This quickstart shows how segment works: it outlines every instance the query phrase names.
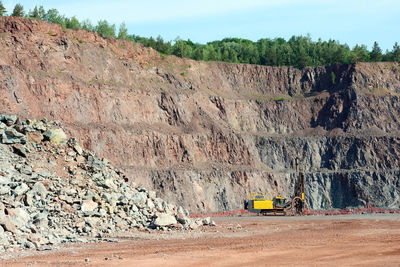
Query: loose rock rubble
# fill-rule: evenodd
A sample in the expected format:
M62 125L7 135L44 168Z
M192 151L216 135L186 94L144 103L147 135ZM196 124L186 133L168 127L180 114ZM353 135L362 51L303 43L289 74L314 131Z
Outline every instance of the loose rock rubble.
M70 242L86 242L92 238L102 238L113 233L139 229L150 229L167 230L172 228L179 229L194 229L202 225L216 225L209 218L194 220L189 218L189 212L185 209L168 203L157 197L155 192L135 186L133 182L129 183L123 172L112 167L106 159L100 159L90 152L82 150L75 138L68 139L59 122L50 122L45 119L39 121L31 120L23 120L14 115L0 115L0 252L17 250L23 248L48 249L48 245Z

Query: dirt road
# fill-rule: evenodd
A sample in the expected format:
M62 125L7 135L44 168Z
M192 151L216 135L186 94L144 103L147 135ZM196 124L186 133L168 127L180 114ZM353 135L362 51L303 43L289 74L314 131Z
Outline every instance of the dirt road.
M105 243L63 247L53 251L28 253L16 255L7 260L0 261L0 265L5 266L47 265L66 266L245 266L311 266L315 265L334 266L346 266L350 265L365 266L389 265L394 266L400 266L400 215L353 215L347 216L271 217L246 217L217 219L218 226L214 227L204 228L202 232L158 233L138 233L129 238L116 243Z

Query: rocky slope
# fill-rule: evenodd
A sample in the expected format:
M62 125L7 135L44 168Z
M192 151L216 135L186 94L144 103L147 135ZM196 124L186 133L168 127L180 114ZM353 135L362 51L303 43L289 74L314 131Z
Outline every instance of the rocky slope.
M196 229L201 225L216 224L208 218L193 220L188 218L189 212L182 207L173 205L156 196L156 192L137 187L131 183L121 171L112 167L108 160L98 158L88 151L83 150L74 138L68 139L59 122L24 120L14 115L0 115L0 252L9 251L20 248L33 248L42 249L42 246L70 242L83 242L103 240L102 237L131 232L140 229L150 229L167 230L171 228L180 229Z
M213 211L240 208L247 192L260 190L289 197L292 192L295 173L293 163L294 157L299 156L306 175L309 202L313 208L342 208L367 204L389 207L399 207L399 125L400 66L396 63L364 63L299 69L288 67L270 67L240 64L210 63L161 56L155 51L130 42L103 39L93 32L62 30L59 26L33 20L1 17L0 26L0 111L39 118L44 117L62 121L72 136L76 136L83 147L95 151L99 156L108 158L127 173L127 177L141 186L154 189L164 198L195 211Z

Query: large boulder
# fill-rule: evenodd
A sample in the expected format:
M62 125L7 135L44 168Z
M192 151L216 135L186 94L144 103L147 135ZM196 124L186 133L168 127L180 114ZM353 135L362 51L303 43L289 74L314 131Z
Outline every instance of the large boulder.
M97 208L98 204L95 202L91 200L87 199L82 201L81 210L84 212L89 212L93 211Z
M15 115L9 115L3 114L1 115L0 116L0 121L5 123L8 126L10 126L16 123L17 119L17 116Z
M4 144L25 144L27 139L27 137L23 134L20 133L13 128L6 128L3 133L2 136L1 142Z
M29 189L28 185L24 183L22 183L22 184L18 186L14 189L14 193L18 196L19 196L27 192Z
M33 187L31 191L32 195L38 195L43 199L45 199L48 193L45 186L40 182L36 182Z
M67 142L67 136L64 131L60 128L50 128L44 133L44 137L46 141L50 141L51 143L55 145L64 144Z
M132 200L137 206L142 207L144 206L147 200L147 193L145 192L138 192L134 194L133 193Z
M10 220L9 216L5 215L4 212L0 211L0 226L5 230L14 233L16 233L17 228L16 227L12 221Z
M39 131L35 131L33 132L29 132L26 134L27 136L28 141L35 143L39 143L43 140L43 136Z
M20 228L25 226L29 220L30 218L30 216L28 212L23 208L15 208L13 209L7 209L8 216L11 221L12 221L14 225Z
M178 223L174 215L165 213L161 213L154 221L154 225L160 227L170 226Z

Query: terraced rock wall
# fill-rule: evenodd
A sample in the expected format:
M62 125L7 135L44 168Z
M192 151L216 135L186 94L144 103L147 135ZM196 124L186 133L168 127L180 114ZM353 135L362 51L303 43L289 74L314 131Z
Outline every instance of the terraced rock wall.
M297 155L301 160L301 167L306 174L307 194L312 208L319 209L371 205L386 207L399 207L399 168L400 68L398 63L364 63L302 68L261 66L212 62L201 62L160 55L155 51L134 43L102 38L93 32L64 30L57 25L26 19L2 17L0 21L0 112L63 121L72 136L76 136L83 147L95 151L100 157L104 156L126 172L131 180L144 187L156 190L164 199L186 207L191 211L217 211L241 208L243 200L249 191L264 191L289 197L293 191L295 173L293 161Z

